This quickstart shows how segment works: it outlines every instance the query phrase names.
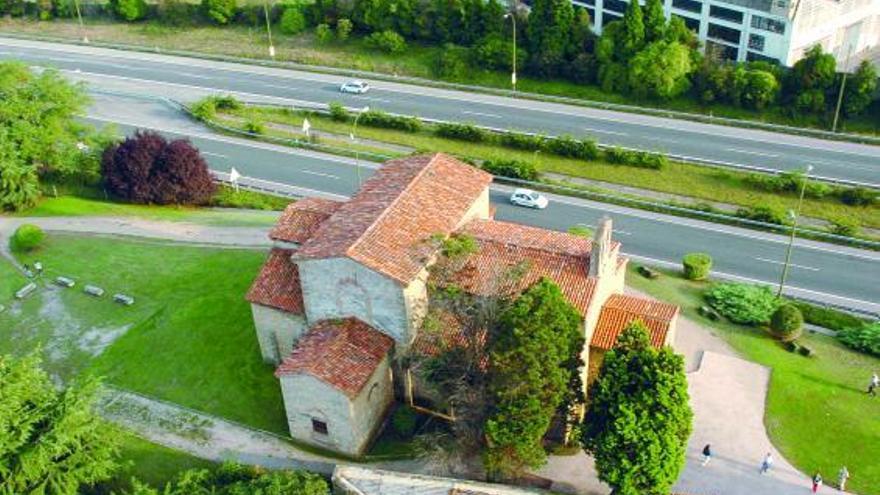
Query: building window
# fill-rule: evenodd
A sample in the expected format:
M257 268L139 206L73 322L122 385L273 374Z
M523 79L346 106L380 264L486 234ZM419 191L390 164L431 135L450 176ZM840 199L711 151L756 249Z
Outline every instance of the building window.
M672 16L676 17L682 20L688 29L697 33L699 32L700 20L686 16L673 13Z
M743 20L743 12L718 6L712 5L710 7L710 16L716 18L736 23L741 24Z
M328 435L328 426L326 422L312 418L312 427L314 432L324 435Z
M758 61L767 62L776 65L780 65L780 61L776 58L770 57L757 53L749 51L746 56L746 60L750 62Z
M692 12L699 13L702 11L702 3L698 1L692 0L673 0L672 6L676 8Z
M740 40L740 31L736 29L709 23L707 37L724 41L735 44L738 44Z
M707 40L706 45L706 49L707 53L713 53L720 60L726 60L735 61L738 57L738 50L737 48Z
M759 52L764 51L765 41L765 37L760 35L754 34L750 34L748 41L748 48L751 50L755 50Z
M603 27L610 23L610 22L617 21L622 19L622 16L614 15L608 12L604 12L603 14L602 21L602 25Z
M753 15L751 19L751 24L752 28L759 29L780 34L784 34L785 30L785 24L784 22L760 16Z
M620 0L604 0L603 4L603 8L610 11L615 12L624 13L628 5L627 3Z

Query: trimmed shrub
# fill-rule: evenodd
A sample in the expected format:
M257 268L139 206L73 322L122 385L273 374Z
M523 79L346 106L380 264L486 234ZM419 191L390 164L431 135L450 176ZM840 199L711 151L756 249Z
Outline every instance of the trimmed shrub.
M371 33L366 39L367 45L371 47L385 52L391 54L398 54L404 52L407 46L404 38L399 34L393 30L388 30Z
M733 322L746 325L757 325L769 322L774 312L780 304L779 300L768 286L733 283L722 283L714 286L705 293L705 298L710 305L721 314Z
M221 25L228 24L233 18L236 12L236 0L201 0L201 7L206 16L215 23Z
M332 41L334 36L333 32L328 24L323 23L316 26L315 32L315 36L317 40L320 44L326 44Z
M340 122L345 122L349 120L349 113L344 105L338 102L330 102L328 106L330 116L332 120Z
M513 132L507 132L499 135L499 143L505 146L516 149L531 151L541 150L544 149L544 143L545 139L543 136L526 134Z
M650 169L659 170L668 165L668 158L663 154L641 151L629 150L615 146L606 149L604 154L607 161L613 164L617 164L633 166Z
M780 208L767 205L757 205L755 206L739 208L736 212L736 216L742 218L771 224L784 225L788 224L788 217L784 210Z
M840 195L840 200L845 204L852 206L869 206L875 203L878 197L878 193L869 189L861 187L842 189Z
M23 224L17 228L10 240L10 248L16 252L28 252L37 249L42 243L45 237L43 230L38 226L31 224Z
M822 182L807 179L805 175L801 172L784 172L777 175L763 174L753 173L748 175L744 178L745 183L757 189L773 192L799 194L803 186L805 197L820 199L831 194L834 190L831 186Z
M297 34L305 30L306 26L306 19L300 6L287 6L284 10L279 23L279 27L282 32L290 35Z
M517 160L487 160L482 163L482 168L486 171L494 175L531 181L538 180L539 173L534 164Z
M689 280L704 280L708 277L712 264L712 259L710 255L706 253L687 253L682 260L684 277Z
M225 95L221 96L212 97L216 110L238 110L243 108L243 104L232 95Z
M200 100L191 106L190 110L195 117L201 120L212 120L216 115L216 102L211 97Z
M420 130L421 126L421 122L418 118L410 116L404 116L392 115L380 110L370 110L363 113L359 120L360 123L367 126L402 130L408 132L416 132Z
M206 163L197 150L188 140L177 140L169 142L160 134L150 131L137 131L134 135L105 149L102 158L102 174L105 186L112 195L136 203L173 204L206 204L214 193L215 187Z
M866 323L865 321L848 313L830 308L823 307L803 302L793 302L800 310L806 323L837 331L842 331L850 328L859 327Z
M803 317L800 311L795 305L789 304L783 304L776 309L771 318L770 323L770 330L776 337L783 341L792 341L797 339L801 335L803 327Z
M266 132L266 125L261 121L255 118L251 118L244 122L243 127L246 132L253 134L261 135Z
M870 324L866 324L842 330L838 334L838 338L843 344L856 350L880 357L880 322L875 322Z
M112 4L114 12L121 18L129 22L137 21L144 18L149 10L145 0L114 0Z
M438 136L453 139L474 142L484 142L489 141L491 136L487 131L472 124L450 123L440 123L435 126L434 133Z
M402 405L396 409L392 417L392 426L396 434L402 438L411 438L414 434L416 430L418 417L416 413L412 408Z
M337 21L336 28L336 36L339 41L344 41L348 39L352 31L353 27L352 21L346 18L342 18Z
M544 150L550 153L560 156L588 160L592 160L598 158L599 152L595 142L591 140L578 140L568 136L561 136L556 138L544 140Z

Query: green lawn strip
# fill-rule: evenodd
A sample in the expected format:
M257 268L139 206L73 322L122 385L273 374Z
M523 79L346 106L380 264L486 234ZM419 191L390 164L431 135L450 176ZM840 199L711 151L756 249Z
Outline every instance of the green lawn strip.
M4 258L0 257L0 305L6 306L6 310L9 311L9 304L15 292L27 283L26 278L13 266L11 262ZM1 319L3 313L0 314Z
M61 274L74 278L79 284L73 289L42 290L0 316L0 339L0 353L22 354L42 344L48 370L64 378L85 370L107 377L107 383L280 434L287 432L279 387L271 366L265 365L260 357L249 306L243 297L265 258L265 253L257 250L199 248L180 244L125 238L52 234L42 250L19 258L25 263L40 259L46 268L46 279ZM84 283L96 284L108 292L99 300L81 293ZM109 300L116 291L132 295L137 301L129 308ZM100 340L122 330L126 332L98 355Z
M814 351L814 356L809 358L787 351L763 330L735 325L725 322L712 322L698 315L695 309L703 304L701 293L707 284L686 281L670 271L659 270L663 275L657 280L648 280L631 269L628 280L631 286L659 299L680 305L684 316L698 322L726 341L742 356L772 369L769 393L766 404L765 425L774 444L797 468L807 475L819 471L829 480L835 479L837 471L845 464L852 475L848 488L862 494L880 494L880 440L880 427L875 418L880 401L864 394L872 370L880 369L880 359L850 350L831 337L807 333L798 341Z
M504 89L510 89L510 73L470 68L456 77L440 78L435 73L436 60L443 47L409 43L405 53L394 55L370 49L363 40L355 37L345 42L318 43L311 29L298 35L275 35L276 60L394 75L409 76ZM97 42L120 43L162 49L259 59L266 59L268 47L265 31L244 26L204 26L175 28L151 22L127 24L104 17L88 17L85 23L90 39ZM791 117L783 107L761 112L720 104L704 105L684 96L667 102L637 101L628 96L603 92L599 87L560 80L546 80L518 75L518 89L524 92L681 111L724 117L828 130L829 125L817 116ZM4 18L0 22L0 29L9 32L36 35L50 33L54 37L80 39L82 35L74 19L61 19L36 22L32 20ZM880 135L880 120L872 119L870 111L859 117L845 120L840 127L844 131Z
M797 203L797 197L755 190L743 182L747 174L734 171L674 162L660 171L594 161L585 161L554 156L547 153L515 150L491 144L474 143L438 137L426 131L416 133L360 126L358 136L367 139L412 147L420 151L442 151L461 156L480 159L514 159L534 162L542 172L554 173L691 197L699 201L711 201L743 206L764 205L785 209L794 209ZM880 207L853 207L845 205L833 198L819 200L806 198L803 204L803 215L828 220L851 218L868 227L880 227ZM233 113L242 116L257 116L263 120L293 126L301 126L305 113L276 108L247 107ZM349 133L350 124L333 120L326 116L309 114L308 117L314 129L342 135Z

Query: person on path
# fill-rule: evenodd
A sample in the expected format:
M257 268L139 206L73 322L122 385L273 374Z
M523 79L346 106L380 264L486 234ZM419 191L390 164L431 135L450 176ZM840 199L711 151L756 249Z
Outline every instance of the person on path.
M840 470L838 474L838 485L840 491L845 491L845 486L847 481L850 475L845 465Z
M769 451L765 456L761 465L760 474L766 474L771 468L774 461L772 456Z
M880 387L880 376L875 372L873 374L867 390L867 393L872 396L876 396L876 389Z
M704 455L703 461L701 465L705 466L710 462L712 454L710 446L710 444L706 444L703 450L702 451L703 457Z
M823 484L823 480L821 475L818 471L812 478L812 493L817 493L819 488Z

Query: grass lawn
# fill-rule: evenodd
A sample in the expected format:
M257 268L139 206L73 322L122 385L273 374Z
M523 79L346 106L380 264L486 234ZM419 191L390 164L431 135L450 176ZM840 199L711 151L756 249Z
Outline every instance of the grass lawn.
M714 201L742 206L762 204L786 210L796 208L797 197L756 190L744 182L747 174L675 162L660 171L612 164L606 162L577 160L547 154L516 150L495 145L467 142L438 137L426 130L416 133L360 126L357 134L361 138L411 147L420 151L442 151L460 156L481 159L514 159L532 162L543 172L560 174L690 197L697 201ZM867 227L880 228L880 205L869 207L850 207L833 198L821 200L806 198L803 205L804 215L829 221L841 218L850 218ZM300 128L305 114L277 108L246 107L229 113L241 117L251 117ZM334 121L323 115L309 115L309 120L315 130L344 135L350 131L350 123ZM224 124L241 127L241 122L225 118Z
M23 262L43 261L48 279L61 274L74 278L78 284L74 289L60 289L43 280L41 291L22 302L12 302L11 297L1 301L10 308L0 316L0 353L24 353L42 345L47 371L63 378L86 370L105 376L108 383L281 434L286 426L279 388L271 366L264 365L259 354L249 307L243 297L266 255L256 250L196 248L180 244L113 237L94 237L52 234L40 251L19 258ZM98 300L82 293L80 287L86 283L98 285L108 292ZM115 292L131 294L137 301L130 308L113 303L110 299Z
M852 476L847 488L858 493L874 495L880 494L880 426L877 420L880 400L869 397L864 393L872 371L880 369L880 359L850 350L831 337L815 334L806 334L798 341L815 351L815 356L808 358L788 351L761 329L739 326L724 322L712 322L697 315L696 308L702 304L701 293L706 284L686 281L670 271L660 271L664 274L657 280L644 279L632 269L628 279L630 285L657 298L681 305L684 315L710 328L745 358L772 368L765 423L771 439L788 460L805 473L821 472L830 480L834 479L841 465L846 465Z
M122 43L161 49L168 49L260 59L267 58L268 44L263 25L218 27L208 26L173 28L149 22L145 23L126 24L104 17L87 17L85 21L89 38L97 42ZM434 73L433 67L441 48L410 43L404 54L392 55L366 48L361 39L353 38L343 43L318 44L311 31L296 35L284 35L276 30L274 38L277 60L426 78L439 79ZM606 93L596 86L579 84L558 80L542 80L520 76L518 80L518 89L525 92L540 93L614 103L635 104L718 116L828 129L830 124L815 117L792 119L781 108L761 113L725 105L704 106L689 98L680 98L661 104L648 101L636 101L623 95ZM70 19L38 22L32 19L15 19L5 18L0 21L0 30L7 31L79 39L81 34L75 21ZM510 73L471 69L450 81L498 88L509 89ZM841 130L880 135L880 120L872 117L869 110L865 115L842 123Z

